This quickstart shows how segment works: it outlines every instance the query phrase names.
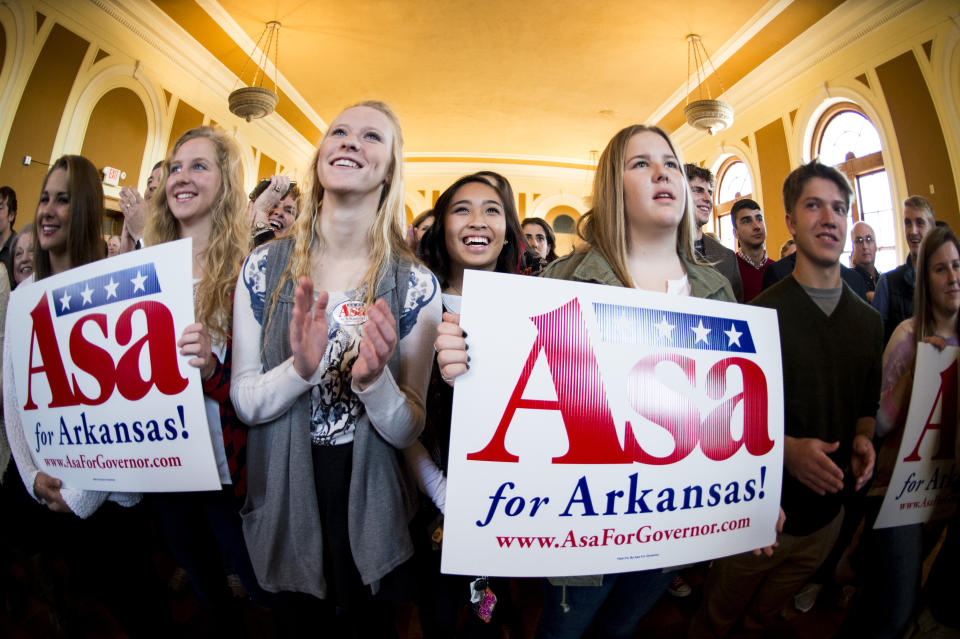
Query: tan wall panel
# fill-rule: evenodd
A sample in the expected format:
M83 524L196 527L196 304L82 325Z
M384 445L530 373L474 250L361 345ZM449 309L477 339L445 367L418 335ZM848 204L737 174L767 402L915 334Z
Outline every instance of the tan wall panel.
M958 200L948 153L937 113L916 59L912 52L906 52L876 68L898 140L908 192L912 195L920 195L930 200L937 218L946 222L954 229L960 229L960 212L958 208ZM930 185L934 186L934 193L930 194ZM899 203L895 203L895 208L899 209Z
M167 149L168 157L174 145L181 135L189 130L203 125L204 117L202 113L185 102L181 99L178 103L177 109L175 114Z
M7 38L5 29L0 25L0 65L3 64L6 51L7 42ZM1 67L0 71L2 71Z
M37 59L18 107L0 166L0 183L9 185L17 192L19 212L15 224L17 229L32 220L47 167L39 163L23 166L22 159L27 154L41 162L46 162L50 156L66 102L88 46L86 41L59 25L54 25Z
M126 172L126 178L121 183L136 186L139 182L139 173L147 138L147 118L143 104L138 96L130 89L118 88L110 91L103 96L94 108L89 121L82 148L82 154L93 162L100 171L105 166L111 166Z
M277 172L277 161L265 154L261 153L258 169L258 175L257 180L265 178L269 178Z
M785 132L782 120L778 119L755 131L757 149L758 163L761 168L762 196L768 235L766 246L769 253L775 257L779 255L779 248L790 236L784 220L785 212L782 201L782 188L784 180L791 170Z

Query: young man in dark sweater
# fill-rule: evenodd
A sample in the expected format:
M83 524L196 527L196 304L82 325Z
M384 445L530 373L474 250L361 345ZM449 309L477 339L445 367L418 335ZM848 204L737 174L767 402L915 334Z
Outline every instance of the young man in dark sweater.
M782 353L785 419L784 474L781 504L787 519L773 556L738 555L715 561L705 588L704 601L692 624L690 636L724 637L740 618L746 632L776 629L780 610L824 561L839 533L843 515L842 499L865 484L872 475L874 460L872 440L880 387L883 327L879 315L841 281L839 260L847 234L846 218L852 191L845 177L835 169L813 162L794 170L786 179L783 190L787 227L796 239L798 250L794 272L756 298L753 304L777 309Z

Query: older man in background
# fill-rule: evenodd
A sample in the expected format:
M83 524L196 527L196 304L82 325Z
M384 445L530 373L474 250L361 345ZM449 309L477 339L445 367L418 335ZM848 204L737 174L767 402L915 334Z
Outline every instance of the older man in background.
M854 225L851 234L852 250L851 259L851 267L859 273L865 281L867 300L872 303L877 283L880 275L875 267L876 247L876 236L872 227L865 222L860 221Z

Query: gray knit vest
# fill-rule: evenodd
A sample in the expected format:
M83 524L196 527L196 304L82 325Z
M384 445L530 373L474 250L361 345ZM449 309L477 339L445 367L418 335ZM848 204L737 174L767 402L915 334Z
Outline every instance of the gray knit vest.
M324 599L327 590L323 569L323 535L315 491L310 433L310 393L303 393L285 414L270 423L250 427L247 448L248 493L241 515L250 557L260 585L266 590L304 592ZM348 533L352 554L363 582L377 592L380 579L413 555L413 548L407 526L415 511L417 495L398 451L379 436L365 413L355 427L349 492ZM273 303L273 295L293 250L293 238L271 242L266 267L266 288L261 339L263 371L268 371L291 357L289 326L293 308L293 283L286 281ZM378 287L376 297L385 300L399 323L410 278L410 263L391 262ZM387 365L395 379L399 379L401 364L397 347Z

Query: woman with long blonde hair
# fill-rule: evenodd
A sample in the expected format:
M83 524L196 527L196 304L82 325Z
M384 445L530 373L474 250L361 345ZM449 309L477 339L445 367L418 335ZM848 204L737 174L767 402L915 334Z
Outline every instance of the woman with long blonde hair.
M254 250L243 266L234 306L234 381L230 394L241 418L250 425L248 449L248 495L242 514L246 540L260 584L267 590L285 594L277 598L278 618L294 634L340 622L369 637L394 635L390 601L411 595L401 581L414 550L407 527L416 507L416 488L407 479L398 451L414 442L424 426L424 402L431 365L431 344L441 314L438 282L425 267L416 263L403 238L402 143L399 122L383 102L365 102L345 110L334 119L314 154L294 237L275 240Z
M151 213L144 237L149 245L191 237L196 322L186 327L178 343L182 354L194 356L188 363L200 369L207 417L215 457L222 487L220 491L151 494L149 500L177 562L184 568L202 601L213 606L224 624L236 625L236 615L231 613L232 596L226 584L227 574L236 574L254 600L265 604L247 555L238 513L245 489L245 466L246 428L238 421L229 400L232 309L233 292L242 261L249 251L250 235L246 225L246 197L242 187L242 170L239 150L234 140L223 131L212 127L197 127L180 136L163 166L156 196L150 199ZM225 571L220 561L221 551L229 570Z

